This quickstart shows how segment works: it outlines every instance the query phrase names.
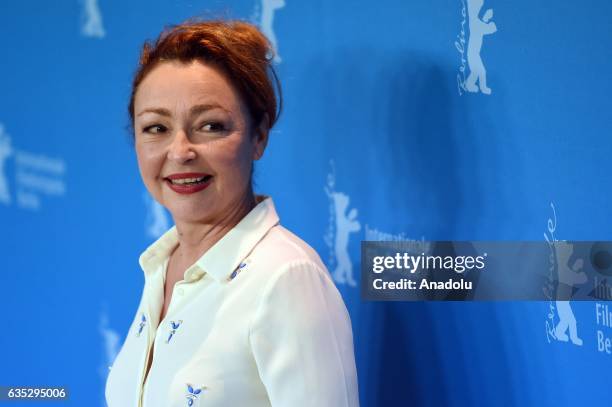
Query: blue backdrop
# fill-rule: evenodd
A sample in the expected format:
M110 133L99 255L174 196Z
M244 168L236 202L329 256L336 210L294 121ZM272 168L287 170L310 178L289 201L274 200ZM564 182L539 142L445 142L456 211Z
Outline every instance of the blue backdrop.
M2 228L0 385L68 385L73 406L104 405L103 394L107 370L127 333L144 283L137 256L173 223L167 212L149 198L141 181L126 129L130 84L143 40L156 37L162 27L196 15L241 18L258 24L275 44L279 57L275 63L284 89L285 109L256 172L257 191L273 196L283 224L316 248L329 267L349 309L353 325L362 406L446 405L601 406L612 404L611 357L600 345L612 332L597 319L596 302L570 303L579 339L562 340L556 302L507 303L362 303L358 293L360 240L545 240L612 240L611 187L612 4L605 1L573 1L430 0L343 1L251 0L227 1L95 0L2 2L0 6L0 224Z

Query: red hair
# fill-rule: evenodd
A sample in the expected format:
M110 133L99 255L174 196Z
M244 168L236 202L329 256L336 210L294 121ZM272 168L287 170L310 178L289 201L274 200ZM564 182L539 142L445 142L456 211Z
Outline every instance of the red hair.
M254 127L259 125L267 113L268 131L276 123L282 107L282 99L280 83L272 65L273 49L270 43L257 27L249 23L235 20L210 20L208 21L190 21L164 29L155 42L146 41L143 46L139 61L139 65L134 76L128 110L132 131L134 123L134 98L139 85L149 72L161 62L175 60L187 63L196 60L206 63L212 64L223 72L238 91L249 110Z

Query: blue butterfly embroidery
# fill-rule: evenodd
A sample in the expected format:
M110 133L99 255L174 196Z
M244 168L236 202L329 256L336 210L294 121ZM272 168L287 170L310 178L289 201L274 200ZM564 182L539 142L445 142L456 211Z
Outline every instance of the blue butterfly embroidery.
M233 271L228 279L229 280L233 280L237 275L247 264L244 262L242 262L238 267L237 269Z
M177 321L170 321L170 324L171 328L168 339L167 338L166 343L169 343L172 338L175 334L177 329L179 328L183 321L181 320Z
M187 406L191 407L192 406L194 405L194 401L199 399L200 393L207 388L203 386L199 388L194 388L191 384L187 383L187 396L186 394L187 402Z
M139 337L141 334L145 325L146 325L146 318L144 313L142 313L141 318L141 322L140 320L138 331L136 336Z

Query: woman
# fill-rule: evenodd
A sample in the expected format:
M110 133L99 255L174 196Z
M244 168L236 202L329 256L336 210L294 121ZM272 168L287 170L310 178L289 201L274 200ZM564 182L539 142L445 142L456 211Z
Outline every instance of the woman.
M277 103L273 83L277 83L271 64L271 47L263 35L252 25L241 22L209 21L183 24L164 31L154 44L145 44L133 84L129 108L139 169L149 193L172 214L175 225L144 251L139 260L145 275L145 286L137 314L107 379L106 396L109 407L148 406L303 406L358 406L357 382L350 319L343 302L318 254L307 244L281 226L271 198L253 194L251 181L253 162L262 158L270 130L277 118Z

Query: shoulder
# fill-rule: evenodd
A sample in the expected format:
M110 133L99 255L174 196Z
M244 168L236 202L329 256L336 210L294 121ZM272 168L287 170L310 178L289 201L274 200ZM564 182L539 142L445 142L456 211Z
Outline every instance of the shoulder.
M259 253L260 259L266 266L265 278L268 291L279 285L279 281L294 283L299 288L298 282L304 283L304 279L308 279L312 284L316 282L320 285L336 290L333 280L327 268L316 251L309 244L292 232L279 224L272 228L260 243Z
M292 265L302 265L322 271L328 272L318 253L307 243L295 234L279 224L269 230L265 237L260 241L253 253L253 255L257 256L257 260L265 265L268 270L277 270L289 268Z
M328 319L335 320L334 325L344 326L349 319L347 311L341 296L328 270L315 250L292 232L278 225L271 229L258 246L258 269L259 289L257 295L257 305L254 310L253 327L272 324L274 320L279 323L279 329L290 320L293 325L314 329L317 324L326 324Z
M259 295L264 295L276 286L278 286L279 280L296 283L301 279L308 278L312 283L316 282L320 285L335 288L331 275L317 252L305 241L284 227L279 224L270 229L248 257L252 265L256 265L257 272L252 275L255 284L259 287Z

